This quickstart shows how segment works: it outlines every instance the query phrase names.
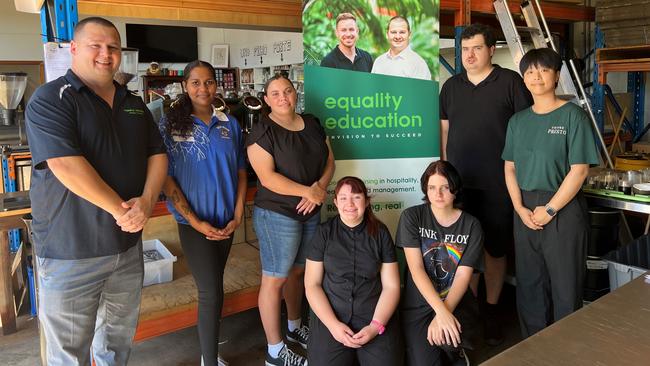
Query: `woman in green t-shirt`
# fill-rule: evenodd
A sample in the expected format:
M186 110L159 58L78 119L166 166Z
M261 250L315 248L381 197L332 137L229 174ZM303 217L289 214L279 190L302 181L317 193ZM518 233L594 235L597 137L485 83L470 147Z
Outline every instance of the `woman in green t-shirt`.
M588 117L578 105L559 99L555 92L562 64L560 56L552 49L532 49L521 59L520 68L526 85L533 97L534 103L531 107L516 114L509 121L505 145L502 157L505 162L505 181L516 213L514 221L515 255L517 274L517 305L524 337L528 337L581 307L584 270L589 227L585 200L579 193L590 164L597 164L599 160Z

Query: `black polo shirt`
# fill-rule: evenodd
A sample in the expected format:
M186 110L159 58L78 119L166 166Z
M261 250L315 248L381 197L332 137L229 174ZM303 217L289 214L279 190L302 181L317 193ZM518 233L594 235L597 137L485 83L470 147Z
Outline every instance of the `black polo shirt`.
M52 173L47 166L47 159L70 156L84 156L104 181L124 200L142 195L146 178L148 157L165 152L158 129L142 99L128 92L126 88L117 85L112 108L81 81L70 69L66 75L39 87L33 95L26 108L26 124L33 165L30 193L33 221L33 231L36 253L40 258L77 259L113 255L125 251L137 243L142 233L125 233L116 224L112 215L69 191Z
M382 290L380 271L382 263L396 263L396 257L394 243L387 228L382 223L375 238L368 235L365 221L353 228L346 226L338 215L319 226L317 231L312 240L308 259L319 262L323 262L324 272L322 287L337 317L341 322L348 323L354 318L364 323L368 323L372 320L377 303Z
M465 188L506 191L501 154L504 146L508 121L513 114L532 105L532 98L519 73L494 65L494 69L485 80L476 85L469 81L466 72L455 75L446 81L440 92L440 118L449 120L449 129L447 143L447 159L459 170Z
M335 48L322 59L320 66L325 67L365 72L371 72L373 65L373 59L369 53L359 48L355 47L355 53L354 63L342 53L337 44Z

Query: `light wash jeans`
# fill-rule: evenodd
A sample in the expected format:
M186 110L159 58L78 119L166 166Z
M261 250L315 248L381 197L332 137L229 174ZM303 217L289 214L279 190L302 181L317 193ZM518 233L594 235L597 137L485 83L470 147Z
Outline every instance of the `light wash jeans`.
M92 346L92 354L97 366L117 365L126 365L128 360L138 318L143 277L142 244L140 240L137 245L122 253L115 255L75 260L66 260L36 257L38 265L39 303L38 314L42 331L45 335L46 345L47 366L70 365L88 366L90 362L90 352Z

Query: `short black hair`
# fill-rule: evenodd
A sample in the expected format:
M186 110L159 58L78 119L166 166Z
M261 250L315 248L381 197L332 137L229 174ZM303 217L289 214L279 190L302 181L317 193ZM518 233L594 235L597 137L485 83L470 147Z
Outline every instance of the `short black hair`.
M538 49L532 49L525 54L520 61L519 68L522 75L532 66L550 68L558 72L561 70L562 64L562 60L559 54L551 48L540 48Z
M483 36L485 43L487 47L491 47L496 45L496 37L494 29L490 26L478 23L476 23L468 26L462 31L461 36L461 40L469 39L479 34Z
M447 179L449 186L450 192L455 195L454 202L454 206L458 206L462 192L462 183L460 175L454 166L448 161L439 160L431 163L429 165L425 170L421 177L420 181L421 189L424 195L423 200L430 203L427 193L428 191L428 182L430 177L436 174L443 176Z
M78 22L74 29L73 38L76 39L86 25L90 24L94 24L114 29L118 36L118 40L122 40L119 31L115 25L110 21L104 18L100 17L88 17Z

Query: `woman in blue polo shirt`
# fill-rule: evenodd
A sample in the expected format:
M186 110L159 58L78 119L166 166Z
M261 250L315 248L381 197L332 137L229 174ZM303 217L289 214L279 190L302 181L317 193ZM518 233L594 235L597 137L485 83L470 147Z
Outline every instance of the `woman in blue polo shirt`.
M218 356L218 344L221 309L223 304L223 274L233 239L232 234L242 221L246 188L246 175L241 127L233 117L215 109L212 104L216 94L217 86L214 68L208 63L198 60L190 63L185 67L183 84L186 91L173 103L169 113L160 121L160 130L167 148L169 163L168 177L163 188L168 199L167 204L178 223L178 231L184 253L197 286L199 299L198 314L198 328L203 365L227 364Z

